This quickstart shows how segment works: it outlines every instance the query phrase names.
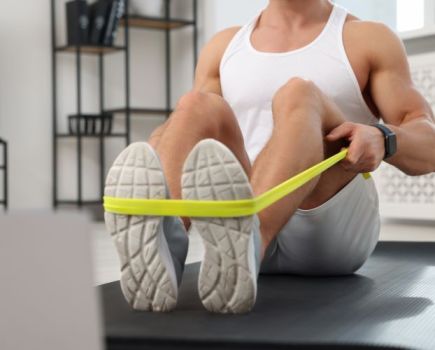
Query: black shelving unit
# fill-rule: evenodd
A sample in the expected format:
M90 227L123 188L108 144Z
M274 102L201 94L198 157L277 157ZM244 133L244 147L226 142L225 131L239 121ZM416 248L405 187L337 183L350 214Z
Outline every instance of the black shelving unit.
M58 45L56 38L56 2L64 4L66 1L51 0L51 31L52 53L52 103L53 175L53 195L52 199L53 207L56 208L61 205L71 205L81 207L85 205L101 205L104 191L105 163L105 139L123 138L127 146L131 140L131 117L137 115L161 115L167 118L172 111L171 102L171 32L179 28L192 27L193 31L193 48L194 66L196 66L198 49L197 0L183 0L192 2L192 19L171 18L171 0L164 0L165 13L163 18L134 15L128 15L129 0L125 2L126 13L120 22L123 36L123 45L107 46L98 46L80 45L76 46ZM82 84L82 55L95 55L98 60L99 86L99 106L100 114L110 113L124 116L124 132L107 135L95 135L95 136L80 134L80 129L75 135L60 131L58 126L57 93L58 54L71 54L75 55L77 92L76 115L81 116L85 114L82 108L81 94ZM165 32L165 77L166 85L165 94L166 102L164 108L135 108L130 105L130 28L135 28L147 30L157 30ZM104 55L120 53L124 55L125 105L118 108L110 109L105 109L104 92ZM76 140L77 174L77 198L69 199L59 198L58 189L58 175L59 143L66 139ZM97 138L99 142L99 166L100 198L91 201L83 199L83 184L82 175L83 142L84 138Z
M3 172L3 198L0 199L0 205L2 205L6 210L8 207L8 155L7 142L2 139L0 139L0 145L2 148L3 158L3 162L0 166L0 172Z

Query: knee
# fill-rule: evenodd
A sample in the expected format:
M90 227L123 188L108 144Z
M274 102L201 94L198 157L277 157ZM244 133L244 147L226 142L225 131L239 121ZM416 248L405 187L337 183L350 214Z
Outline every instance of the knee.
M279 112L283 110L288 111L299 109L317 108L321 103L321 93L317 86L311 81L300 78L292 78L283 86L278 90L273 99L273 110ZM287 115L291 115L288 112Z
M311 81L300 78L292 78L284 85L278 90L274 97L274 101L278 103L279 102L290 101L294 103L302 101L305 102L310 99L317 97L319 90L315 84Z
M217 132L234 123L235 117L230 106L228 104L222 97L216 94L191 91L180 98L171 119L176 119L191 125L199 126L201 125L211 131L209 132Z
M209 97L207 93L205 93L194 91L190 91L184 95L180 98L176 107L176 109L192 109L199 108L207 104L209 100Z
M216 111L221 111L225 110L229 107L226 101L220 96L216 94L212 93L207 93L195 91L191 91L181 97L176 107L176 110L188 110L194 114L197 112L204 112L210 110Z

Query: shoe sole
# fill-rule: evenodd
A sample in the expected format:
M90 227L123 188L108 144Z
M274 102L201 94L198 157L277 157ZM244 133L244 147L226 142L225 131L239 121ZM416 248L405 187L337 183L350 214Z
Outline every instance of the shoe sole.
M111 235L120 259L121 267L121 289L126 299L133 309L144 311L170 311L176 306L178 289L173 264L163 232L163 217L119 215L105 212L105 221L107 229ZM135 143L126 148L116 159L107 176L105 188L105 195L114 197L127 198L136 198L165 199L167 195L165 178L158 158L151 146L145 143Z
M192 218L193 228L197 230L201 236L204 244L205 252L199 275L198 286L200 299L207 310L218 313L245 313L250 311L254 305L256 297L256 278L255 267L249 256L248 252L253 226L253 216L238 218ZM183 171L182 182L182 191L183 199L196 200L232 200L252 198L253 196L249 180L240 164L232 152L222 144L214 140L203 140L192 151L186 160Z

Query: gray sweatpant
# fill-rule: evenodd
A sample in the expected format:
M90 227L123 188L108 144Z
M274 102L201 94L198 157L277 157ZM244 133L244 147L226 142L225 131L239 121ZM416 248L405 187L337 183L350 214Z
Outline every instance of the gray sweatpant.
M261 273L288 273L306 275L342 275L351 274L361 267L373 251L379 238L380 226L379 208L377 192L372 178L366 179L361 175L359 175L331 199L319 207L311 210L298 210L285 226L269 247L261 267Z

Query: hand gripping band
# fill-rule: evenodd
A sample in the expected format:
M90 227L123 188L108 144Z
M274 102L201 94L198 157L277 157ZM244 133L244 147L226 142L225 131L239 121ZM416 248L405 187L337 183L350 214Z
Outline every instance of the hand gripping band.
M104 208L106 212L124 215L149 216L171 216L194 217L237 217L250 216L255 214L270 206L321 174L342 160L346 158L348 150L344 149L343 151L313 166L259 196L252 199L220 201L180 200L172 200L166 199L162 200L104 197ZM369 174L364 174L365 179L371 176Z

